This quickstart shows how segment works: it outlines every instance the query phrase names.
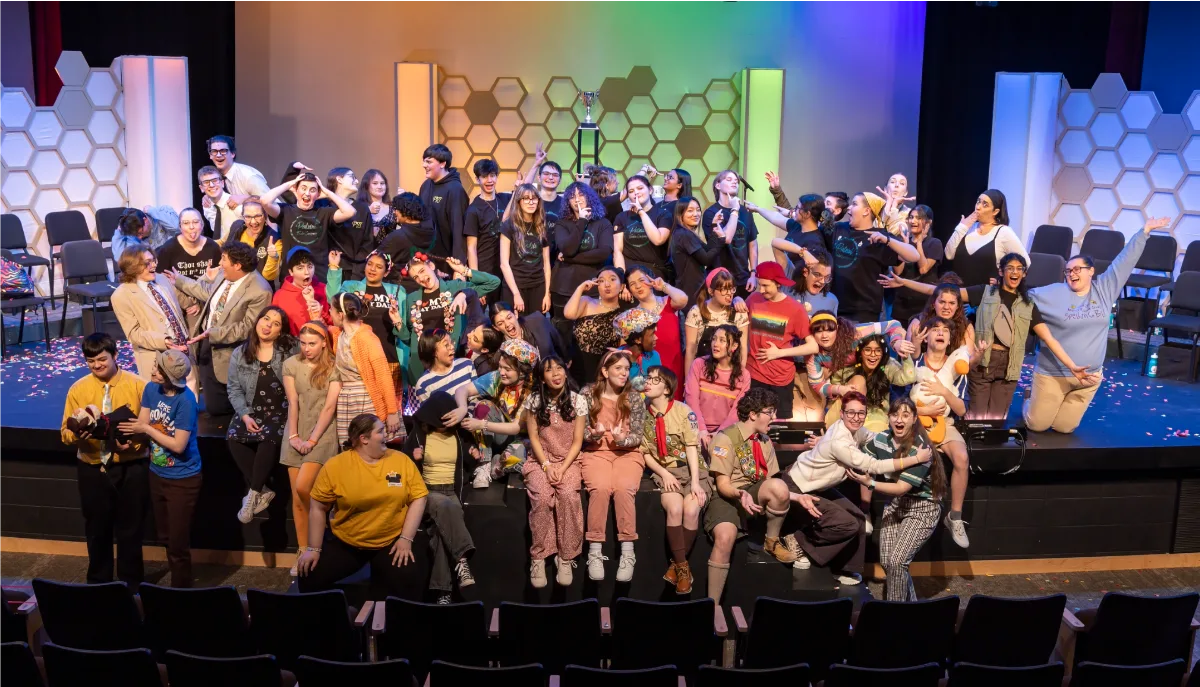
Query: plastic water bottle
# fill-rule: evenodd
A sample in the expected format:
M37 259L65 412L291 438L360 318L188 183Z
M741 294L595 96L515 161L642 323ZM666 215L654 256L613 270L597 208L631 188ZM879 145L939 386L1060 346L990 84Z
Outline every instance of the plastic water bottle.
M1152 378L1157 377L1158 369L1158 358L1157 351L1156 351L1150 355L1149 363L1148 376Z
M1115 326L1115 312L1110 312L1109 327L1110 330L1114 328Z

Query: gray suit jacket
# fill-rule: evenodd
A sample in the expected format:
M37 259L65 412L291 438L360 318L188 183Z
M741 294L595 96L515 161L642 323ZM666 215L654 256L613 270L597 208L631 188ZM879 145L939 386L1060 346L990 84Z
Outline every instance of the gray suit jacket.
M255 270L248 274L237 290L228 298L222 311L214 315L208 338L212 351L212 364L214 373L218 381L226 384L230 357L234 348L248 339L250 333L263 309L270 305L272 294L269 283ZM182 276L176 277L176 288L184 294L191 296L204 304L191 333L194 337L204 331L210 311L214 309L226 282L223 271L219 271L213 281L195 280Z

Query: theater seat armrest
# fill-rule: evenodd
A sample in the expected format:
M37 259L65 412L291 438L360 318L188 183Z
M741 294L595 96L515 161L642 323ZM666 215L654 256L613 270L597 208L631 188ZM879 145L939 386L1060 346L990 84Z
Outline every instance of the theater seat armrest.
M488 631L488 635L491 637L498 637L500 630L500 622L499 607L493 609Z
M1078 632L1084 630L1084 624L1075 616L1073 612L1068 609L1064 609L1063 614L1063 619L1062 623L1063 627L1067 628L1074 632Z
M424 681L423 686L424 687L430 687L431 683L431 680L430 675L427 674L426 680Z
M561 682L561 677L557 675L550 675L548 683L548 687L559 687Z
M381 634L385 632L386 628L386 607L384 601L377 601L374 608L370 630L371 634Z
M601 607L600 612L600 629L602 634L611 634L612 630L611 612L609 607Z
M686 679L683 675L677 676L677 687L687 687L687 683Z
M28 615L37 610L38 604L36 596L31 595L15 609L15 613L19 615Z
M354 620L354 627L360 629L364 627L374 608L375 602L373 601L366 601L358 613Z
M714 608L713 629L716 636L724 638L728 635L728 627L724 613L720 605L715 605Z
M731 613L733 618L736 631L741 634L747 633L749 629L748 623L747 623L743 612L741 608L737 606L733 606L731 609Z
M1075 656L1076 641L1079 633L1084 631L1084 624L1068 609L1064 609L1055 648L1056 657L1064 663L1065 675L1069 676L1073 671Z

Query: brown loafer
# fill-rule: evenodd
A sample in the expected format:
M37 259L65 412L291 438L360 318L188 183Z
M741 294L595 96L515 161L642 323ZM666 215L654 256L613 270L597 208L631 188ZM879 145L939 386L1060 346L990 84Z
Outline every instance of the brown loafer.
M663 577L663 580L670 584L677 584L678 578L677 564L672 560L666 572Z
M675 584L676 593L680 595L686 595L691 593L693 585L693 576L688 563L685 562L675 565L677 580Z
M780 563L789 564L795 563L796 557L779 538L771 538L769 537L764 539L764 551L774 556Z

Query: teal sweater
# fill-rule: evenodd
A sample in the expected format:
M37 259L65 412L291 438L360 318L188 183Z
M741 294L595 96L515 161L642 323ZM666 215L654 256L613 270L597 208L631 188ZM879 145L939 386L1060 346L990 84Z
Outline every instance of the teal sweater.
M460 292L469 288L474 289L479 296L485 296L497 290L501 283L499 278L491 274L477 270L472 270L468 281L454 280L441 280L440 291L452 298ZM423 290L419 288L408 293L401 311L403 321L400 338L408 341L409 350L414 352L417 348L420 335L419 327L413 327L413 311L425 297ZM415 384L425 371L425 365L416 355L409 355L407 366L410 384ZM454 319L452 335L456 348L464 336L466 327L466 314L457 314Z
M339 268L329 268L326 280L326 290L327 296L332 304L334 295L340 292L352 293L360 296L365 293L367 285L365 280L342 281L343 271ZM397 341L396 348L397 360L402 370L407 368L410 351L405 328L393 326ZM385 282L381 284L388 296L395 298L398 303L404 300L405 295L398 284Z

